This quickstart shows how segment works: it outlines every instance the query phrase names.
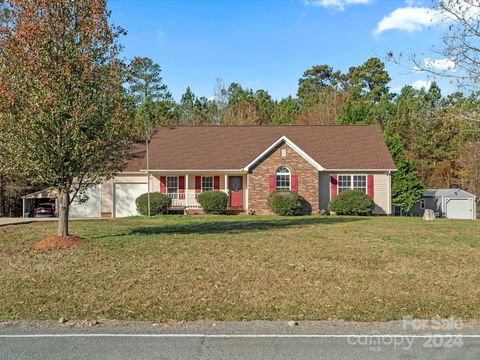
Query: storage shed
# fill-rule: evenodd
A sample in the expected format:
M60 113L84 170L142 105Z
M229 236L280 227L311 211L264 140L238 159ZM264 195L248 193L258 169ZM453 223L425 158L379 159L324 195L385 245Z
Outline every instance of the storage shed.
M412 209L412 214L422 216L426 208L434 211L437 217L442 217L452 219L476 219L476 197L475 195L458 188L454 188L450 189L429 189L424 192L422 198Z

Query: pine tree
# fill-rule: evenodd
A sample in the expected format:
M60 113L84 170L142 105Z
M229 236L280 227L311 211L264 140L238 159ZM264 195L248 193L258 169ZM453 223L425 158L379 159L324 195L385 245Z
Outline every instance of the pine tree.
M397 170L392 173L391 180L391 190L392 204L393 204L401 208L404 213L409 213L413 207L420 199L425 189L412 162L409 161L405 154L403 142L398 135L391 135L385 134L384 137L389 150L395 163Z

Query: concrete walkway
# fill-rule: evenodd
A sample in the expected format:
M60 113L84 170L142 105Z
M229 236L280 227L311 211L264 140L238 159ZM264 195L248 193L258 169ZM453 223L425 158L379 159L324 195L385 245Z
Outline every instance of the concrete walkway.
M43 221L55 221L59 219L55 218L16 218L4 217L0 217L0 226L13 225Z

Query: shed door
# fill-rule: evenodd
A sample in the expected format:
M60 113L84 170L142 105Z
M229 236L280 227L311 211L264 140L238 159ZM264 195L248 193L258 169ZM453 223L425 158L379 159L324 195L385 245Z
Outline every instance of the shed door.
M147 192L147 183L116 183L114 186L114 211L115 209L114 217L124 217L138 215L136 204L136 199L141 195Z
M100 186L90 186L84 194L88 196L88 200L85 202L79 202L78 198L74 199L69 208L69 215L73 218L94 218L101 217L101 190Z
M473 205L471 199L446 199L446 217L453 219L473 219Z

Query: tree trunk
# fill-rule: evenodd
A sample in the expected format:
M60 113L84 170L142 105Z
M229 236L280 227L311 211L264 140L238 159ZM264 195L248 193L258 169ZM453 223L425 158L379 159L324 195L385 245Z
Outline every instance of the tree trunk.
M59 195L59 201L58 218L59 216L58 224L58 228L57 235L60 237L65 237L69 235L68 227L69 213L69 209L70 195L68 191L62 191Z
M2 192L3 194L2 181L2 177L0 174L0 217L2 217L4 216L3 205L3 199ZM23 217L23 214L22 215Z

